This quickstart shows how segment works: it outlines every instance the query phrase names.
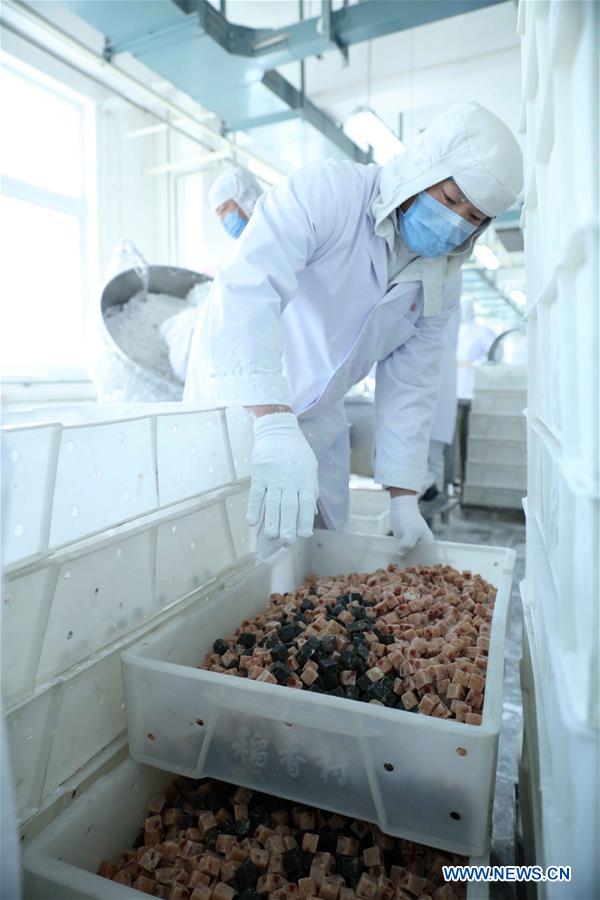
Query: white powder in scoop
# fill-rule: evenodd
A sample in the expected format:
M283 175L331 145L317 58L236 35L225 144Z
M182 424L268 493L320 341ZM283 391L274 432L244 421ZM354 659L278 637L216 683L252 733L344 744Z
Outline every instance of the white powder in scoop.
M195 285L184 299L166 294L139 292L123 305L111 307L104 314L105 324L114 341L129 358L144 368L174 384L179 384L170 365L167 346L160 332L160 326L167 319L185 310L198 306L207 295L212 283L208 282Z

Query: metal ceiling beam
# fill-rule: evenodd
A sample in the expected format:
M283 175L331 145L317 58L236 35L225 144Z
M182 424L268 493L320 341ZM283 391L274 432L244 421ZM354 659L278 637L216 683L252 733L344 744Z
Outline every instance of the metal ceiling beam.
M332 118L317 107L300 91L293 86L277 72L273 70L265 73L261 82L301 118L315 128L351 159L357 162L366 163L371 162L371 153L366 153L357 146L344 132L342 128ZM247 120L245 128L255 127L257 120ZM234 126L228 126L227 131L235 130Z
M322 15L275 29L257 29L230 23L208 0L174 0L184 11L189 12L197 7L199 26L229 53L252 58L268 69L288 62L318 55L332 49L346 49L351 45L498 4L509 0L417 0L365 0L355 5L332 11L331 0L322 0Z
M218 9L206 0L122 0L118 3L105 0L63 0L63 4L105 35L107 62L127 51L207 108L220 116L226 131L245 130L298 118L318 131L343 154L356 161L367 162L370 158L347 137L340 126L273 70L277 66L293 60L302 60L335 48L342 49L356 43L438 20L488 7L507 0L366 0L334 11L330 0L322 0L321 16L294 22L288 28L258 29L231 24L226 17L224 4Z

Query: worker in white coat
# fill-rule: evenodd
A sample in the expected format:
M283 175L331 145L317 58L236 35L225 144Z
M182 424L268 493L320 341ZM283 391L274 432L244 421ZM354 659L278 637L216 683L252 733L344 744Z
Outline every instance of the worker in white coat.
M215 179L209 191L209 204L224 228L230 236L237 240L246 226L262 191L257 181L251 173L239 166L224 172ZM165 320L160 327L160 333L167 346L171 368L178 379L185 382L193 333L197 322L198 312L197 308L189 308Z
M262 523L266 537L288 542L311 535L317 496L320 523L339 529L346 519L348 502L349 440L343 405L344 394L376 364L374 478L391 492L391 523L401 552L432 536L418 510L417 494L423 487L432 414L437 395L446 327L461 295L460 265L470 256L474 241L494 217L512 205L522 187L522 156L513 134L495 115L474 102L448 108L405 152L384 166L328 161L311 162L262 196L230 262L220 273L202 313L192 343L184 400L215 406L245 406L255 417L248 519L251 524Z
M214 182L209 191L209 203L226 231L232 238L239 238L247 224L253 212L262 191L254 176L248 171L240 167L234 167L222 173Z

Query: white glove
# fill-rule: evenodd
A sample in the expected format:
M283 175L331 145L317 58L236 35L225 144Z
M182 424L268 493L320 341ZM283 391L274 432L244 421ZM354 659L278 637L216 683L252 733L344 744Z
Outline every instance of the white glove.
M419 511L418 506L418 498L415 494L395 496L391 501L391 524L393 533L398 540L398 554L403 555L409 550L413 548L418 541L431 542L435 540L433 535Z
M318 492L316 457L301 431L296 416L291 413L274 413L258 417L254 423L254 446L251 469L251 487L248 505L247 518L250 525L259 524L264 509L264 536L270 540L279 538L286 543L291 543L298 537L309 537L313 532L313 523Z

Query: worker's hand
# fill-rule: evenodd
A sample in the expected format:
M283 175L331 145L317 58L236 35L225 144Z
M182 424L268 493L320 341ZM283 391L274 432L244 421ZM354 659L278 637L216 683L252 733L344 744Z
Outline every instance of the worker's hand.
M391 498L391 524L393 532L398 541L398 553L403 556L408 550L412 549L419 540L426 542L434 541L433 535L419 511L417 494L407 494Z
M313 523L318 492L316 457L300 430L296 416L291 413L275 413L260 416L254 423L255 441L251 469L251 487L246 518L251 526L260 523L264 509L264 536L269 539L281 538L284 543L291 543L298 537L309 537L313 532Z

